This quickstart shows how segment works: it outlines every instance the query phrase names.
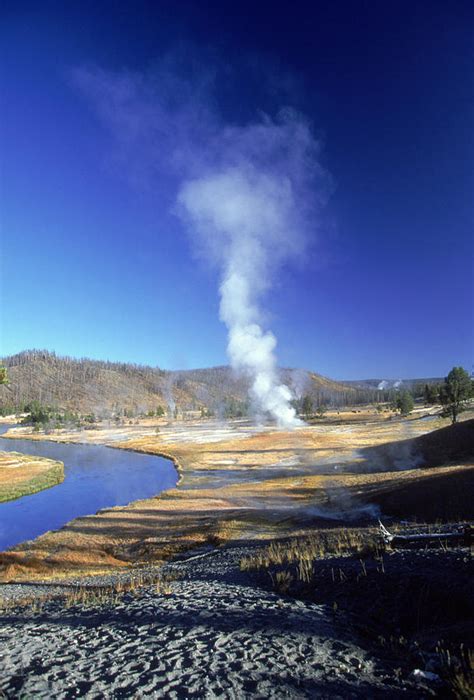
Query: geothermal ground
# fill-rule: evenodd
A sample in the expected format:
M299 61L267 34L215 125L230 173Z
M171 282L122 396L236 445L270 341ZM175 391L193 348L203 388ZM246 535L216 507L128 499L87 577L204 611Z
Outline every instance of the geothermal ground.
M6 650L2 686L7 698L28 694L37 697L399 697L423 697L447 690L436 649L439 633L448 645L472 641L473 602L469 582L473 574L469 548L404 553L386 552L376 540L374 525L378 514L393 528L401 518L422 521L473 519L473 416L451 429L444 419L419 413L407 420L353 411L331 415L318 423L286 432L238 421L229 423L144 421L140 424L38 435L18 426L9 434L39 440L94 443L170 456L181 473L179 486L158 496L72 521L63 528L1 554L3 611L1 640ZM415 668L436 671L437 679L410 676ZM457 607L431 592L433 588L452 600L455 580ZM415 629L406 625L401 609L410 620L424 618ZM442 608L447 614L441 621L432 611ZM95 593L83 594L84 586Z
M330 417L324 422L285 432L240 421L229 423L195 421L166 424L162 422L114 427L102 426L95 430L69 432L55 431L47 435L29 432L29 428L15 427L6 436L74 442L87 442L169 456L175 461L182 476L179 486L155 498L134 502L128 506L106 509L93 516L76 519L60 530L48 533L1 556L4 568L8 566L9 575L33 575L68 570L81 573L104 568L128 566L131 562L160 561L176 553L201 544L292 535L318 527L323 519L343 524L364 517L374 519L380 511L386 516L423 519L465 517L470 507L473 469L472 452L472 422L463 422L451 431L446 420L431 416L392 420L373 414L348 412ZM447 428L445 435L435 429Z

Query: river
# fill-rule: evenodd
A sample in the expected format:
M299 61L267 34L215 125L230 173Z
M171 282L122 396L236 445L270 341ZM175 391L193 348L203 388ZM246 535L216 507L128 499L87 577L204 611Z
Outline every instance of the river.
M16 500L0 504L0 551L36 537L50 530L56 530L76 517L93 514L103 508L127 504L133 501L151 497L176 485L178 480L178 474L172 462L160 457L95 445L69 444L46 441L33 441L22 439L6 439L0 437L0 450L18 452L46 457L64 462L65 478L62 484ZM1 426L0 435L8 430L9 426Z

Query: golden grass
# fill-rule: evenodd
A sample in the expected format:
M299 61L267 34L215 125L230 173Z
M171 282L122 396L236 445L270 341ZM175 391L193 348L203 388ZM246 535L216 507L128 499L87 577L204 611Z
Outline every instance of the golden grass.
M283 541L272 542L269 546L258 550L254 555L243 558L240 562L240 570L265 569L276 565L297 564L298 578L303 581L310 581L309 573L312 563L329 555L357 554L359 556L365 555L369 552L379 556L385 548L380 542L375 529L358 529L334 528L318 532L302 538L293 538Z
M439 426L439 421L392 421L375 416L372 423L346 422L342 425L317 424L290 432L270 430L241 435L238 427L221 441L193 442L193 431L202 430L203 422L185 425L182 442L173 426L161 428L159 433L143 434L142 426L128 430L129 439L112 440L123 435L123 428L94 431L94 441L118 448L172 457L181 477L179 486L157 497L136 502L124 507L111 508L89 517L76 519L57 532L46 534L32 542L0 555L0 578L51 576L67 572L107 570L142 561L161 561L176 553L207 543L217 544L242 538L271 539L310 531L320 524L319 514L311 515L313 509L338 509L339 496L351 504L378 503L384 511L406 517L417 515L422 518L439 515L446 503L451 509L450 517L463 516L455 510L458 504L470 508L474 499L473 464L390 472L356 473L364 460L357 451L389 444L396 447L397 441L420 435ZM352 473L318 473L318 464L340 460L350 460ZM227 470L232 470L232 480L216 489L217 479L225 477ZM66 442L66 434L56 438ZM52 439L39 434L38 439Z
M59 601L65 609L77 606L95 608L105 606L109 607L120 603L124 595L138 595L143 589L151 587L156 595L169 595L172 589L171 585L178 577L175 573L163 573L159 570L150 572L134 569L128 578L106 585L91 585L79 584L67 587L61 592L55 592L39 595L24 596L20 598L0 598L0 612L7 611L17 607L28 608L30 612L37 613L42 612L43 606L52 600Z
M0 502L10 501L51 487L61 483L64 479L64 466L62 462L44 458L21 454L16 452L0 452Z

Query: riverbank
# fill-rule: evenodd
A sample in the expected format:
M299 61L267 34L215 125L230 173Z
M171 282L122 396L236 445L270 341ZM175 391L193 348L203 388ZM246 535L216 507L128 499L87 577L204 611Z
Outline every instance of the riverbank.
M413 517L425 519L472 517L474 462L470 459L457 461L456 445L461 442L443 419L415 420L389 420L374 416L370 423L344 421L340 426L324 422L285 432L238 421L223 424L213 421L175 422L148 421L132 426L104 426L88 431L59 432L46 435L31 433L31 439L99 443L119 448L172 457L179 468L181 479L179 486L153 498L134 502L127 506L104 509L95 515L76 519L60 530L46 534L0 555L2 579L51 577L129 567L133 563L163 561L180 552L204 545L249 540L262 540L304 534L328 522L344 523L364 519L369 522L381 512L387 517ZM419 444L426 451L430 444L418 443L428 432L450 445L446 466L424 466ZM7 436L30 437L26 428L15 428ZM472 431L471 424L466 423L467 444ZM430 433L435 428L448 431Z
M7 452L17 452L26 453L34 450L36 455L63 462L65 466L65 479L59 486L12 503L5 503L0 505L0 551L16 546L20 543L30 541L49 531L58 530L75 519L96 513L102 509L125 505L137 500L156 496L165 490L175 487L178 480L177 470L171 461L156 456L123 449L113 449L101 445L71 444L49 441L37 441L33 444L25 439L0 439L0 448Z
M118 448L172 456L180 466L181 484L157 496L74 520L62 528L0 554L1 642L7 651L0 688L9 697L67 698L73 696L134 698L143 694L151 697L326 698L427 698L449 689L448 682L468 683L457 667L444 667L445 658L455 659L459 643L472 644L471 558L468 550L408 552L383 551L374 540L374 519L381 510L386 523L409 515L432 521L453 511L473 514L474 463L467 457L474 424L472 420L452 429L445 421L428 420L310 425L289 433L238 422L221 425L211 422L126 426L88 431L86 437ZM64 432L35 438L81 443L85 434ZM448 641L440 653L435 648L438 637ZM443 465L436 462L443 445ZM426 453L434 466L424 463Z
M64 463L45 458L13 452L0 452L0 503L14 500L55 486L63 482L64 478Z

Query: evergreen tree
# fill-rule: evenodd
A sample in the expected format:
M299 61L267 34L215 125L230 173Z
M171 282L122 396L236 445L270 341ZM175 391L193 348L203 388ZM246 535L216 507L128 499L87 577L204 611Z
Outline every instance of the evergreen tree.
M405 416L409 414L413 410L414 406L414 401L411 393L406 390L402 390L404 391L399 392L396 398L395 404L401 415Z
M425 384L423 395L425 404L432 405L436 404L439 399L439 386L432 384Z
M444 408L443 415L452 419L452 424L456 423L459 414L465 409L467 400L473 396L473 383L467 371L460 367L454 367L449 373L440 389L440 399Z
M309 416L313 413L313 402L310 396L309 395L305 395L302 401L301 408L301 410L302 414L308 417Z

